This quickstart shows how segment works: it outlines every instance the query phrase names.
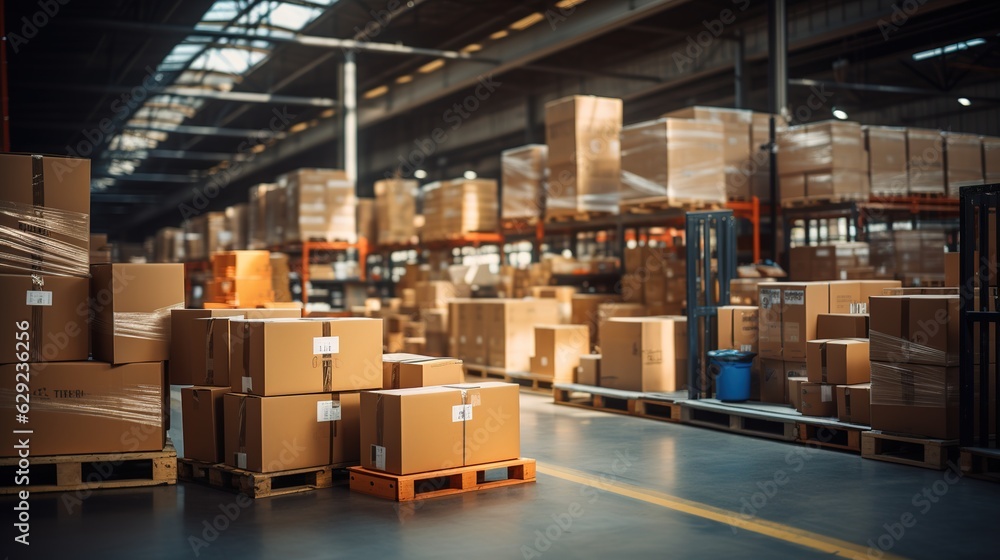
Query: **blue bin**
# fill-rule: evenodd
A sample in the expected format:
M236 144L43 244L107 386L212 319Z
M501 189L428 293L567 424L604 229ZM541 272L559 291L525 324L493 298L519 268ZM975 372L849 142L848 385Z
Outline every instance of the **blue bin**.
M716 397L720 400L726 402L744 402L750 398L750 385L752 361L756 353L735 350L714 350L708 352L709 364L719 370L716 376Z

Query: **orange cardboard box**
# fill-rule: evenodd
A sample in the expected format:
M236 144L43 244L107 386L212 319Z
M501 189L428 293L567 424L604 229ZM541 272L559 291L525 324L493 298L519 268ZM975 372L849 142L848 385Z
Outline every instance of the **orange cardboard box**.
M535 337L535 355L530 358L530 372L551 377L557 382L566 383L573 383L574 373L579 365L581 356L587 354L589 350L589 328L585 325L536 325L534 329Z
M846 385L870 382L869 341L865 339L821 340L808 341L807 376L811 383Z
M686 322L683 317L620 317L611 319L601 326L600 337L604 367L601 373L601 386L621 390L644 392L670 392L682 389L686 386L687 371L677 365L687 358L685 345L676 343L682 331L686 337Z
M185 458L213 463L219 463L224 461L223 396L229 392L229 387L196 387L186 387L181 390L183 445L183 454Z

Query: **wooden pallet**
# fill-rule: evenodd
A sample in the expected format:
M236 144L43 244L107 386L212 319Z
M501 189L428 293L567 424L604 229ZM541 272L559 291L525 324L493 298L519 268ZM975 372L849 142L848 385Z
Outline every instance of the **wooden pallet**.
M681 421L687 424L747 435L792 442L797 438L797 422L802 417L790 409L790 413L784 413L784 407L761 404L733 405L720 402L714 399L684 401L681 404Z
M692 200L680 200L669 197L657 197L653 198L634 201L622 201L620 204L620 211L624 214L649 214L671 209L679 209L687 211L721 209L724 205L723 203L715 202Z
M182 481L202 482L208 485L210 476L209 473L212 467L218 464L185 458L178 458L177 462L178 470L178 479Z
M862 433L862 449L861 453L863 458L872 459L938 470L943 470L947 467L947 463L958 455L958 441L910 437L885 433L876 431L867 431Z
M781 206L791 208L812 207L830 204L835 204L847 202L864 202L869 200L869 195L862 193L855 193L836 196L805 197L787 198L781 199Z
M60 492L80 490L126 488L176 484L177 477L177 455L169 439L163 451L124 453L65 455L59 456L30 456L30 479L32 484L24 486L0 486L0 495L14 494L24 490L32 492ZM0 458L0 477L6 482L14 482L14 473L18 468L18 458Z
M680 401L648 396L637 399L634 415L644 418L672 422L680 422L682 416Z
M518 384L523 391L546 395L551 395L553 391L554 380L552 377L528 372L507 372L505 381Z
M870 428L860 426L840 425L834 425L827 423L817 424L800 421L797 425L797 441L809 445L814 445L825 448L843 450L857 453L861 453L861 434Z
M576 384L555 383L553 387L554 404L565 405L618 414L635 415L638 407L638 401L644 393L624 391Z
M397 475L366 469L362 467L353 467L349 469L350 489L361 493L402 502L464 493L536 482L536 463L534 459L518 459L478 465L434 471L411 475ZM501 469L505 470L505 478L498 479L487 475L489 471L495 471Z
M492 379L500 381L506 381L508 372L503 368L481 365L465 363L463 367L467 376L476 377L484 379Z
M914 198L941 199L954 198L948 192L941 191L939 192L909 192L907 196Z
M540 217L536 217L526 218L521 218L505 219L501 220L502 231L507 232L521 233L524 232L533 232L536 228Z
M195 481L204 482L216 488L239 492L256 499L313 491L334 486L334 472L357 463L353 462L340 464L283 471L271 473L260 473L237 468L224 464L211 465L206 468L207 478L194 478Z
M601 211L560 211L555 214L546 213L545 220L546 223L564 223L585 222L607 218L615 214L611 212Z
M962 448L960 452L960 466L963 474L978 478L995 482L1000 482L1000 449L990 448Z

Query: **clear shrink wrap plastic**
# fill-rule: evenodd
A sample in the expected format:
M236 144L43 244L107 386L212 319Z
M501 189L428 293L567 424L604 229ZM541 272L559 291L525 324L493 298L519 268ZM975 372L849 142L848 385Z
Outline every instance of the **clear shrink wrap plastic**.
M0 262L22 272L58 276L79 276L86 277L89 273L89 215L82 213L4 200L0 200L0 215L14 218L20 227L0 226ZM49 237L54 233L85 243L82 248L72 243Z
M140 384L124 387L118 391L95 394L86 394L80 398L66 399L31 399L32 412L42 412L88 416L126 421L149 426L161 427L163 414L162 387L158 385ZM13 402L13 393L5 396Z
M113 325L109 325L98 317L94 317L93 324L96 329L111 327L115 336L160 341L168 340L170 330L169 321L172 310L185 308L183 302L147 312L125 311L114 311L112 317Z
M895 364L879 362L871 362L871 405L886 405L945 408L958 406L958 388L949 382L949 377L943 367L913 364Z
M501 214L504 219L527 219L539 217L543 206L545 188L547 151L547 145L529 145L518 148L503 151L501 155L502 183L501 204Z
M861 126L857 123L845 122L828 122L789 127L786 132L778 136L778 164L779 174L808 173L836 168L860 170L864 168Z
M723 133L722 123L694 121L682 119L660 119L622 128L622 162L620 198L623 203L651 198L665 197L680 202L694 201L724 204L727 199L722 151ZM700 129L693 129L690 123L696 123Z

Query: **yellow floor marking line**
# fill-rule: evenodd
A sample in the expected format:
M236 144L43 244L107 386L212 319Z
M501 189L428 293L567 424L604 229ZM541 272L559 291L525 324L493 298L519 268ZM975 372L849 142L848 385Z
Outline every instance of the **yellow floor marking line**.
M569 481L594 487L602 491L609 492L691 515L733 526L739 529L756 533L837 556L849 558L868 558L869 549L864 546L758 518L746 519L738 513L629 484L617 480L608 482L603 481L597 476L590 475L580 471L538 463L536 468L537 472ZM880 560L897 560L903 558L880 550L875 550L875 554L880 553Z

